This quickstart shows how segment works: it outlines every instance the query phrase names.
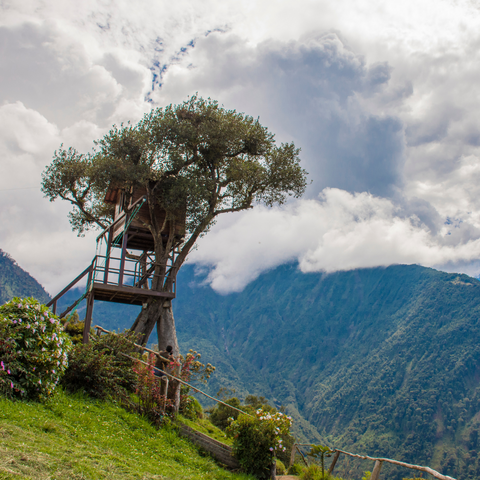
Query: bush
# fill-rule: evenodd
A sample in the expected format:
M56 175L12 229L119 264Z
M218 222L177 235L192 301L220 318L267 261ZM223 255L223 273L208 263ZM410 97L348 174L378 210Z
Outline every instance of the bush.
M137 358L136 347L132 344L136 339L135 333L127 331L122 334L106 334L99 337L91 335L89 344L75 344L69 358L69 366L62 380L62 384L70 392L82 391L95 398L104 399L112 397L121 400L127 401L130 393L135 391L137 380L133 367L134 361L122 355L123 353Z
M0 373L0 392L9 397L21 397L31 399L44 399L52 395L67 366L67 355L72 346L70 339L62 330L59 320L46 306L41 304L33 298L21 299L17 297L0 307Z
M83 342L84 321L80 321L79 316L77 310L73 310L75 311L64 317L61 321L64 330L70 337L73 343L74 344L78 344Z
M191 420L199 419L203 418L203 409L201 405L198 400L194 397L186 395L181 395L180 407L179 410L182 415Z
M276 474L279 475L285 475L286 471L286 470L285 466L281 460L277 459L276 460Z
M288 470L288 474L298 476L303 472L303 469L301 465L296 463L294 463L294 464L290 466Z
M248 473L255 475L259 479L269 479L271 466L276 452L285 450L282 444L281 434L288 434L292 423L291 418L279 412L275 413L269 413L260 409L252 416L241 413L236 421L232 421L231 425L227 429L227 434L233 438L233 454L238 460L243 470Z
M230 425L231 419L236 420L241 413L227 406L219 403L211 410L209 419L212 424L223 430L225 430ZM225 403L239 409L243 409L240 400L236 397L232 397L232 398L224 400Z
M301 480L323 480L322 471L321 467L315 464L312 464L307 467L304 467L302 472L300 475Z
M168 411L172 411L173 403L170 399L166 398L166 392L162 392L161 380L154 375L153 366L155 362L153 354L150 353L148 365L137 361L134 366L134 370L137 380L135 385L136 401L134 408L137 412L149 419L152 424L158 427L163 424Z

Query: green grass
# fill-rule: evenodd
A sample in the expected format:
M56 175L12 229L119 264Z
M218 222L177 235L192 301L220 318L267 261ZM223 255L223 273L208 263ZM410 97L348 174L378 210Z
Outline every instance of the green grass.
M212 438L225 444L231 446L233 442L231 438L227 437L225 433L220 429L214 425L206 418L201 419L197 419L194 421L188 419L180 415L178 419L180 422L198 431L207 435Z
M148 421L111 403L95 401L80 395L70 395L60 391L45 404L35 403L13 402L0 397L0 479L43 479L47 480L114 479L157 479L168 480L191 479L246 480L252 477L223 470L209 457L202 456L200 451L188 441L178 436L174 427L170 425L158 430L151 426Z

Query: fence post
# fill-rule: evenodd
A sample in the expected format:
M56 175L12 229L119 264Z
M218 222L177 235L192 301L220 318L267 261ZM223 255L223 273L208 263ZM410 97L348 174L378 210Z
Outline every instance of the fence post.
M337 462L340 454L341 453L337 451L334 456L332 460L331 465L330 465L328 473L330 474L332 473Z
M376 460L375 464L370 480L378 480L380 475L380 471L381 469L382 463L380 460Z
M289 464L289 468L290 467L294 464L295 458L296 445L294 444L292 447L291 452Z

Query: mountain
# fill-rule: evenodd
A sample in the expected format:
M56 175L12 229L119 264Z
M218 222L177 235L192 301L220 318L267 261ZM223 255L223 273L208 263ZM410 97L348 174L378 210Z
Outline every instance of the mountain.
M295 420L297 434L303 439L373 456L384 456L412 463L427 465L453 477L465 479L480 478L480 463L476 453L479 447L480 409L480 282L465 275L451 274L413 265L405 265L331 273L301 273L295 264L281 266L261 275L241 292L221 296L205 284L205 274L196 275L195 266L185 265L179 273L174 308L177 330L182 351L192 348L202 353L202 359L215 365L218 369L205 388L213 394L221 387L236 389L236 395L242 398L248 393L266 396L278 406L283 405ZM94 307L93 321L109 329L129 328L138 312L139 308L99 302ZM338 475L357 478L360 471L372 469L372 464L341 460L338 465ZM407 470L383 466L383 478L398 480L409 475ZM70 304L83 293L79 290L70 293L64 304Z
M21 297L31 296L43 303L48 302L50 297L44 289L29 273L25 271L6 253L0 250L0 305L16 296Z
M181 345L201 350L205 359L220 367L217 384L212 380L212 387L236 385L237 391L264 395L287 408L297 418L300 414L306 421L304 435L316 440L314 431L307 426L313 425L321 437L331 445L351 451L427 465L449 475L464 478L480 478L480 464L476 455L480 422L480 282L465 275L450 274L414 265L402 265L329 274L300 272L296 265L284 265L262 275L242 292L223 296L202 285L202 278L194 276L193 269L184 269L178 283L178 294L175 304L176 323ZM403 478L409 471L384 468L388 478ZM348 475L353 467L345 462L338 472Z

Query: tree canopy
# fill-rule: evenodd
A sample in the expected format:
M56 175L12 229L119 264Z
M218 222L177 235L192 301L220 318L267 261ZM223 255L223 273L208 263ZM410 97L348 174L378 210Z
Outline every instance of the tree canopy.
M270 206L284 203L289 196L301 197L306 187L306 172L300 167L299 150L292 142L277 146L273 134L256 119L234 110L227 110L211 99L206 100L195 95L180 104L154 109L135 125L113 126L109 133L96 142L92 153L82 154L73 148L61 148L55 152L52 162L42 174L42 191L52 201L59 198L72 202L73 208L69 215L72 228L80 235L90 228L105 228L113 218L113 206L104 202L105 193L113 186L129 194L135 186L146 189L147 201L151 214L151 224L147 225L155 240L155 255L165 255L175 242L173 229L166 244L159 240L167 221L174 225L180 214L184 217L186 232L177 261L179 267L199 237L207 231L219 214L252 208L257 202ZM160 222L154 213L158 206L168 214Z

